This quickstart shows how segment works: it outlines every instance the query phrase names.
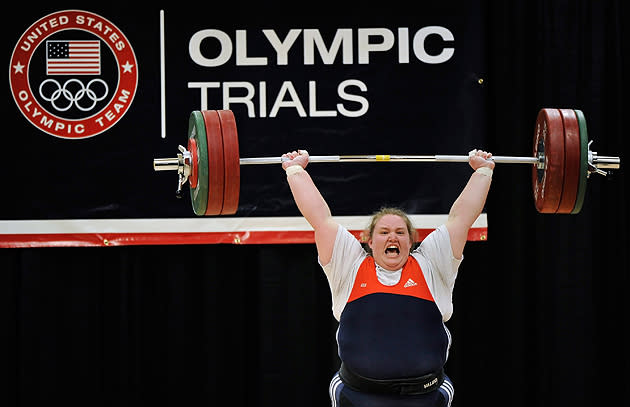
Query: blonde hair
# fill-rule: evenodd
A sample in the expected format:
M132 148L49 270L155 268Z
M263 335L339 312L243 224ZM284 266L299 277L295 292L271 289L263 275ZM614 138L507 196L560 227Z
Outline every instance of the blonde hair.
M385 215L393 215L401 217L406 225L412 245L417 241L417 231L406 212L399 208L393 207L381 207L379 210L372 214L369 225L361 234L361 241L368 252L371 254L371 250L366 243L371 239L377 222Z

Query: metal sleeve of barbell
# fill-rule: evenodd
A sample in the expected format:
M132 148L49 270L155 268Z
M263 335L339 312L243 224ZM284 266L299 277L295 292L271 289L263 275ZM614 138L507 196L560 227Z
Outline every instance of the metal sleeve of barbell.
M386 162L468 162L470 158L466 155L331 155L327 156L309 156L309 163L342 162L371 162L375 161ZM278 164L289 159L279 157L253 157L249 158L240 158L240 165L270 164ZM511 163L536 164L540 161L535 157L492 156L492 159L497 163Z
M620 169L620 157L606 156L601 156L596 154L592 154L592 161L595 166L599 168L616 169Z

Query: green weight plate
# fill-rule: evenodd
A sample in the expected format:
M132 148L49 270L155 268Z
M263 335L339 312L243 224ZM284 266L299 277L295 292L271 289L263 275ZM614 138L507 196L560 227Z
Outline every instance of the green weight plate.
M197 186L190 188L190 194L194 213L199 216L204 216L207 208L208 192L208 153L205 126L203 115L200 111L193 111L189 118L189 128L188 132L189 138L194 138L197 149L196 161L191 164L197 168Z
M582 110L574 110L578 119L580 144L580 158L579 181L575 204L571 214L576 214L580 212L582 207L587 187L588 167L588 136L586 120Z

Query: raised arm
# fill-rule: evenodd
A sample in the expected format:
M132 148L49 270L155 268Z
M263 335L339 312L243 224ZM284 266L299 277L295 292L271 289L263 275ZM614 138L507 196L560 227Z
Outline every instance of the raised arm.
M492 173L495 163L491 160L492 154L478 150L472 150L470 154L469 164L475 171L460 194L451 207L446 224L450 237L453 254L455 258L461 259L468 235L469 230L482 211L488 194L492 178Z
M300 212L313 228L315 233L315 240L320 262L324 265L330 262L338 228L338 224L333 219L329 207L314 183L312 179L305 169L308 164L309 153L304 150L297 150L283 155L282 157L290 159L283 162L282 166L285 170L287 174L287 179L295 202Z

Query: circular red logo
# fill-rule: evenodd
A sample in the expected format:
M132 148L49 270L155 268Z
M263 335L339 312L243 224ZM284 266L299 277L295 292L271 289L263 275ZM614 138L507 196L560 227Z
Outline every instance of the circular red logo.
M138 80L138 67L133 49L124 34L113 24L105 18L90 12L78 10L64 10L47 15L30 26L20 38L14 49L10 63L10 85L15 102L24 116L37 128L53 136L71 139L79 139L91 137L106 131L118 122L128 110L135 96Z

